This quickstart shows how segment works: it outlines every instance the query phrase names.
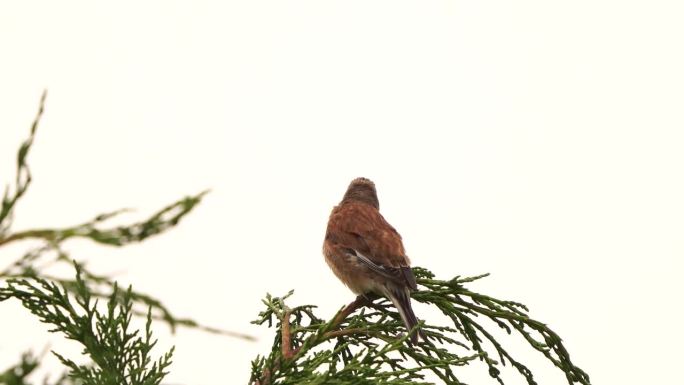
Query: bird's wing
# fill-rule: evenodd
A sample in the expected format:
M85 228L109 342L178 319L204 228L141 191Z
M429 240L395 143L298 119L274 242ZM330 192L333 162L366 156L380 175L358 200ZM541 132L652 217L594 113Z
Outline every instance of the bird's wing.
M355 257L363 264L375 272L397 283L407 284L412 289L417 289L417 286L414 275L410 267L406 266L394 267L385 266L377 263L361 253L357 250L351 248L347 248L346 251L348 255Z
M374 207L360 203L348 202L335 208L330 218L328 233L336 239L330 239L350 255L357 257L359 261L374 271L396 282L403 282L412 288L416 288L416 282L410 267L410 262L406 255L400 235L384 218Z

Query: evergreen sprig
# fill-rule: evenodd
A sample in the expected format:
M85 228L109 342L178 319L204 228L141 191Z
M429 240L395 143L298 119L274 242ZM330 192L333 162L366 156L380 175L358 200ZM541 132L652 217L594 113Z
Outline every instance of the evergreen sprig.
M13 232L11 227L13 215L19 200L27 191L32 180L27 158L34 142L37 128L45 109L46 93L43 93L36 116L31 126L29 136L20 146L17 156L16 182L13 188L7 185L0 210L0 247L15 242L31 239L41 241L41 245L27 251L0 271L0 283L4 280L12 278L26 278L43 277L62 284L70 291L75 287L74 282L68 278L52 276L46 273L47 268L57 264L71 264L72 258L63 246L65 242L73 238L84 238L100 244L118 247L145 240L168 230L175 226L200 203L208 191L185 197L164 207L144 220L120 226L108 226L106 222L130 209L121 209L98 215L86 222L70 227L53 229L49 228L35 229ZM130 291L133 303L145 308L152 307L152 317L166 322L174 332L178 326L196 328L204 331L246 339L254 339L250 336L203 325L192 319L179 317L154 296L136 291ZM110 275L97 274L86 269L84 261L79 261L83 272L83 279L93 286L92 296L103 298L109 297L115 282ZM145 315L146 311L133 308L136 315Z
M12 298L20 300L23 306L45 323L52 325L51 332L61 332L66 338L74 340L83 345L83 353L91 358L93 364L81 365L53 351L61 362L70 369L70 378L78 380L85 385L158 385L166 374L166 370L171 363L172 349L154 362L149 354L156 343L152 338L151 327L151 308L148 314L144 337L131 327L133 299L130 288L121 294L116 284L103 313L98 307L98 300L92 297L89 287L83 279L80 266L74 262L76 270L75 289L69 290L59 284L40 278L7 280L7 287L0 288L0 301Z
M32 354L31 352L26 352L20 357L20 362L4 371L3 373L0 373L0 384L15 385L29 385L27 377L40 365L40 359Z
M6 186L0 208L0 247L26 240L33 240L32 248L16 258L8 260L6 253L0 260L0 289L4 299L13 296L32 303L40 298L48 304L53 293L67 309L77 308L68 304L69 295L80 300L105 299L117 311L109 317L117 322L120 329L127 326L131 315L147 317L149 334L149 319L158 319L169 325L174 332L178 325L244 339L254 339L250 336L203 325L192 319L179 317L157 298L149 294L129 289L125 291L119 290L111 275L96 273L86 268L84 261L74 261L65 247L71 238L87 239L102 245L118 247L145 240L173 228L202 201L207 191L185 197L164 207L146 219L128 224L116 226L109 225L108 221L129 210L118 210L99 215L81 224L63 228L41 228L15 232L12 228L12 221L18 204L28 191L33 178L27 159L35 140L38 126L45 110L46 93L43 93L36 116L31 125L28 138L22 142L17 153L15 184ZM19 362L0 374L0 384L23 385L36 369L40 359L29 353L25 353ZM130 365L130 380L134 383L155 383L170 356L156 363L157 369L146 372ZM50 268L56 265L70 265L77 262L79 273L78 278L50 275ZM85 321L78 324L62 325L63 329L57 329L73 337L94 335L87 331ZM97 378L98 372L88 372L88 367L70 366L68 360L63 362L75 373L79 371L93 379ZM76 313L61 312L54 314L44 313L47 321L59 321L60 314L66 317L76 317ZM94 368L109 373L108 361L96 362ZM121 339L101 340L112 344L126 342L122 338L134 338L129 335L120 335ZM93 358L104 359L98 354L107 350L97 350L99 345L92 345ZM103 332L102 336L116 337L112 330L96 329L94 333ZM54 382L43 382L58 385L72 384L68 378L62 378ZM148 334L137 346L146 347ZM149 377L135 377L144 372L151 373ZM90 308L92 317L97 318L94 308ZM125 350L132 353L131 347L119 346ZM36 291L38 286L44 288L42 294ZM97 343L89 339L82 342ZM97 324L102 327L109 324ZM137 357L146 357L140 353Z
M277 331L272 350L267 356L259 356L253 361L250 383L255 385L280 384L426 384L425 372L431 372L445 384L464 384L457 376L459 367L480 360L486 364L491 377L504 384L500 368L508 363L514 367L530 385L537 384L531 370L510 354L483 324L480 318L486 318L509 334L516 332L564 373L569 384L591 385L588 375L573 363L559 336L544 324L529 317L525 305L517 302L501 300L465 289L464 284L487 276L457 277L447 281L435 279L433 273L417 266L414 270L420 289L412 294L414 300L435 306L453 322L449 326L425 324L418 325L427 339L412 346L407 339L408 334L401 335L396 331L404 329L400 316L385 298L374 303L371 298L359 297L337 313L330 321L322 320L312 312L315 306L309 305L290 308L284 302L293 292L281 297L267 296L263 302L266 308L253 323L274 325Z
M11 192L10 185L6 186L2 201L2 205L0 208L0 239L4 239L11 225L13 217L12 215L14 207L18 201L26 192L32 180L31 173L27 161L27 156L32 145L38 125L43 114L47 93L43 92L40 101L38 111L30 129L29 137L21 144L17 154L17 161L16 178L14 192Z
M0 373L0 384L11 385L31 385L34 383L29 380L29 377L33 375L39 367L42 359L42 355L38 356L34 355L31 351L29 351L22 354L18 363ZM79 385L79 383L75 382L69 377L67 373L65 373L55 379L51 380L47 377L43 380L42 385Z
M144 221L139 222L124 226L105 228L99 226L104 222L120 214L130 210L123 209L99 215L89 221L76 226L60 229L38 229L19 232L0 238L0 245L23 239L37 238L52 243L60 243L70 238L86 238L98 243L114 246L123 246L131 243L143 241L151 236L156 235L174 226L201 201L208 191L204 191L196 195L186 197L163 208Z

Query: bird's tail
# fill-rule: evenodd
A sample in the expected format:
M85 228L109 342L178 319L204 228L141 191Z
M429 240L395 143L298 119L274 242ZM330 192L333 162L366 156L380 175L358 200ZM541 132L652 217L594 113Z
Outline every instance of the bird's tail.
M409 289L406 287L386 287L385 294L387 296L397 309L409 333L418 323L418 321L412 309ZM425 340L424 334L417 329L410 335L410 341L415 344L418 340L418 336Z

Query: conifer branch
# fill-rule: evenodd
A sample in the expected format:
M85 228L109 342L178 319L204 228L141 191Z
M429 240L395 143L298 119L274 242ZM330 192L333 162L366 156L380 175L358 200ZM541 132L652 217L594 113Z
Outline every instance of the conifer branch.
M501 300L466 289L463 285L487 276L456 278L447 281L435 279L433 273L417 266L414 270L420 289L412 294L415 300L435 306L453 322L451 326L424 324L418 325L428 340L411 345L407 338L410 334L397 332L404 328L400 317L387 300L373 301L369 298L361 296L340 310L327 323L312 313L315 306L307 305L290 309L284 302L293 292L281 297L267 295L264 301L266 308L253 323L274 325L278 331L271 353L267 356L259 356L253 361L250 383L255 385L320 383L345 384L373 383L398 384L416 384L427 383L425 373L429 372L446 384L464 384L457 376L459 367L478 361L484 362L491 377L499 383L505 384L499 368L509 363L531 385L537 384L531 370L512 356L479 319L483 318L510 334L517 333L564 373L569 384L590 385L588 375L573 363L559 336L544 324L529 317L525 306L519 302Z
M125 226L121 226L109 228L99 228L99 224L129 210L125 209L99 215L92 220L76 226L62 229L43 229L29 230L12 234L0 239L0 246L14 241L35 238L42 239L51 243L59 243L71 238L81 237L86 238L98 243L116 246L122 246L135 242L140 242L151 236L158 234L174 226L188 213L195 207L208 192L208 190L193 196L186 197L165 207L144 221Z
M82 271L79 265L74 262L76 270L75 290L73 292L58 284L41 278L8 280L6 287L0 288L0 302L14 297L43 322L53 326L52 332L59 332L83 345L84 351L92 360L95 365L78 365L73 361L53 351L54 355L66 366L70 369L70 377L78 380L85 385L158 385L166 374L166 370L171 363L173 348L154 362L150 357L150 353L157 341L152 339L151 326L151 310L148 314L144 336L139 335L139 331L131 331L132 310L133 302L130 289L120 294L116 285L107 303L106 312L99 311L98 302L91 294L90 289L82 277Z
M95 306L81 309L94 320L100 315L102 320L108 319L122 328L126 327L133 316L147 317L148 322L147 337L136 343L139 348L148 343L152 345L149 328L151 319L161 320L170 326L173 332L179 326L194 328L208 332L249 340L254 337L203 325L192 319L179 317L154 296L133 290L121 291L111 275L95 273L85 268L84 263L73 260L65 248L65 243L72 238L85 238L102 245L123 246L144 240L173 228L201 202L207 191L181 199L168 205L145 219L128 225L108 226L107 221L128 210L117 210L98 215L86 222L73 226L57 229L43 228L12 232L12 220L18 203L28 190L32 179L27 157L33 145L38 125L44 112L46 93L42 94L38 110L27 139L22 143L17 154L16 178L14 186L7 185L0 208L0 247L24 240L41 241L39 246L29 250L15 260L1 261L4 265L0 270L0 301L13 297L22 300L25 305L46 322L56 322L61 326L56 329L75 339L85 336L86 350L92 348L94 362L103 371L111 363L107 357L98 355L101 350L99 345L92 345L103 332L110 338L116 337L112 330L90 329L70 299L74 298L78 304L105 299L115 314L96 313ZM0 373L0 384L22 385L38 364L38 358L25 353L18 364ZM170 361L170 355L166 355L152 365L151 377L141 378L142 366L135 367L127 379L135 383L150 385L163 376L163 370ZM47 269L59 265L70 265L76 263L79 274L76 279L50 275ZM63 363L77 376L96 376L92 368L74 365L64 358ZM52 303L55 314L49 313L49 309L41 310L38 303L48 305ZM58 323L66 320L62 317L81 322L70 326ZM133 341L129 334L113 342L122 343ZM73 384L69 379L61 378L54 385ZM123 384L118 377L110 382L94 382L99 383ZM136 353L122 345L128 352L128 357ZM143 358L147 354L141 351L139 357Z
M16 204L28 189L32 178L27 159L35 138L37 128L45 108L46 91L41 98L37 114L31 126L29 137L22 143L17 154L16 185L13 190L7 186L0 211L0 247L23 240L31 239L43 241L42 245L27 252L0 271L0 282L9 278L47 278L63 284L70 290L75 287L73 280L46 275L45 269L56 264L71 264L72 259L64 249L63 243L73 238L84 238L100 244L118 247L145 240L152 236L160 234L174 227L202 201L208 190L183 198L164 207L144 220L130 224L118 226L108 226L106 222L131 209L123 209L112 211L98 215L86 222L73 226L57 229L46 228L12 232L11 225ZM131 296L133 302L146 308L150 306L153 310L153 318L165 321L174 332L178 326L200 329L207 332L250 340L254 337L243 334L203 325L192 319L179 317L172 313L159 299L144 293L132 291ZM82 267L84 280L101 289L93 292L94 296L103 298L109 296L114 285L112 276L96 274ZM134 314L144 316L147 312L134 309Z
M28 378L40 364L40 359L36 357L30 352L26 352L22 355L19 363L9 368L0 374L0 384L17 385L28 385Z
M0 208L0 244L11 226L13 210L17 202L26 192L32 180L31 173L26 159L33 142L38 125L44 112L45 102L47 95L47 91L44 91L41 97L37 114L31 126L29 137L21 144L17 156L17 160L16 177L14 193L10 193L10 186L7 184Z
M0 384L7 385L31 385L34 383L28 380L30 377L35 376L36 372L40 365L46 350L37 356L30 351L25 352L21 356L19 362L0 373ZM42 382L42 385L79 385L68 377L68 373L65 373L52 380L46 377Z

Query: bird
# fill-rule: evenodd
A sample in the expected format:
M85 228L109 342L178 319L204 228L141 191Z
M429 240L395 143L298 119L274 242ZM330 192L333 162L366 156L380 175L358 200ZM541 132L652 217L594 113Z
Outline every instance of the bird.
M401 236L393 226L380 214L379 205L375 184L367 178L359 177L351 181L340 203L332 209L328 222L323 247L323 253L326 261L333 272L351 291L360 296L379 295L388 298L396 308L407 330L411 331L418 322L411 305L410 292L417 289L416 279L410 266L411 262L405 251ZM423 334L417 329L410 336L411 343L416 343L419 335L425 340Z

